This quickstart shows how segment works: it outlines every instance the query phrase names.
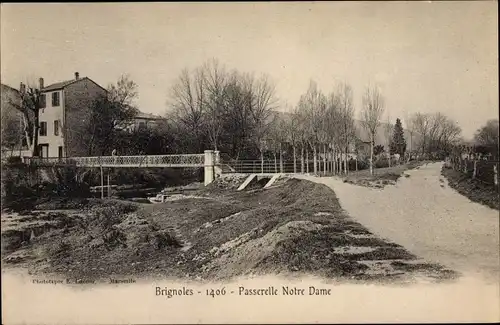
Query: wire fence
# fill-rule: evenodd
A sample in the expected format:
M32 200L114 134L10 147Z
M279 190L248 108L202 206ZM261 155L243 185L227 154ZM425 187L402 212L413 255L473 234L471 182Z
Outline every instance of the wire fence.
M315 160L310 157L303 160L299 157L294 161L293 159L285 159L281 161L278 157L276 160L267 158L263 160L257 159L252 160L248 159L238 160L229 158L227 155L222 155L218 166L222 171L222 173L306 173L315 173L319 175L332 175L345 174L346 168L348 173L358 171L370 169L370 163L368 158L363 159L349 158L346 164L345 159L325 159L319 156L316 162L316 171L314 167ZM382 156L374 157L373 168L375 169L399 166L410 161L419 161L424 160L424 157L397 157L393 156L390 158Z
M284 173L288 174L295 173L315 173L319 175L325 175L344 174L347 164L347 170L350 172L369 168L368 163L354 159L351 159L346 162L340 159L332 160L316 159L316 170L314 167L315 162L314 159L304 160L299 159L293 160L266 159L262 160L232 160L222 159L219 165L223 173Z
M479 180L484 183L498 187L498 171L500 162L497 160L473 159L470 159L458 157L454 157L449 160L449 162L454 170L461 172L470 178Z

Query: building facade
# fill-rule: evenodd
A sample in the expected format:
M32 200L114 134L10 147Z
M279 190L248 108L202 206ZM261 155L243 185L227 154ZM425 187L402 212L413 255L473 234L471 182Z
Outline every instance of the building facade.
M93 103L99 96L107 96L106 90L88 77L80 78L76 71L74 79L45 86L43 78L39 80L39 86L41 90L41 108L39 116L40 125L38 142L39 144L39 154L43 157L58 157L83 156L87 154L87 150L85 141L87 134L85 126L89 121L90 110Z
M159 126L165 119L162 117L149 113L139 112L134 118L124 129L129 132L131 132L143 129L153 129Z

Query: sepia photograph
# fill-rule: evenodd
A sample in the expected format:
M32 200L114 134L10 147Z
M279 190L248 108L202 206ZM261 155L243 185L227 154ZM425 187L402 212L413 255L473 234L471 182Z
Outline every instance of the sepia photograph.
M1 3L1 232L2 324L256 323L500 322L500 277L498 29L498 1L322 1L298 2Z

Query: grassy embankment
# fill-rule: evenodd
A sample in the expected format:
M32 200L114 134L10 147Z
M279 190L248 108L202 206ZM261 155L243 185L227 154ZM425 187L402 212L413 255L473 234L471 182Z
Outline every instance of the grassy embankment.
M461 172L452 169L444 165L441 171L441 175L447 179L449 186L472 201L482 204L496 210L500 210L498 186L496 189L493 185L486 184L477 179L473 179Z
M188 197L172 197L171 201L159 204L140 204L114 200L104 201L92 199L87 201L84 208L71 211L33 212L28 216L2 215L2 259L5 267L23 267L35 274L59 274L66 277L104 279L121 276L134 277L146 276L225 280L250 274L315 275L332 279L355 281L408 281L421 276L437 280L449 279L457 276L455 272L419 259L400 246L377 237L360 224L351 219L341 208L333 191L323 185L296 179L282 180L268 190L261 189L262 181L253 185L246 191L234 191L242 180L220 179L207 187L191 193Z
M378 188L382 188L386 185L394 185L400 177L404 176L406 177L410 177L410 175L404 173L406 170L416 169L425 164L429 161L411 161L411 162L399 165L389 167L381 168L374 168L374 174L370 176L370 172L368 169L364 170L351 172L347 176L343 176L344 182L362 186Z

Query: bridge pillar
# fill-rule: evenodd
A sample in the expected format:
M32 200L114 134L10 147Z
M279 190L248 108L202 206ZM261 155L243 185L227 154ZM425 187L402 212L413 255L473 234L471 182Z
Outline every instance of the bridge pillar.
M220 166L220 151L216 151L218 150L214 151L215 162L214 167L214 179L220 177L222 174L222 169Z
M214 168L215 164L215 154L213 150L205 150L204 153L204 185L206 186L212 182L215 178Z

